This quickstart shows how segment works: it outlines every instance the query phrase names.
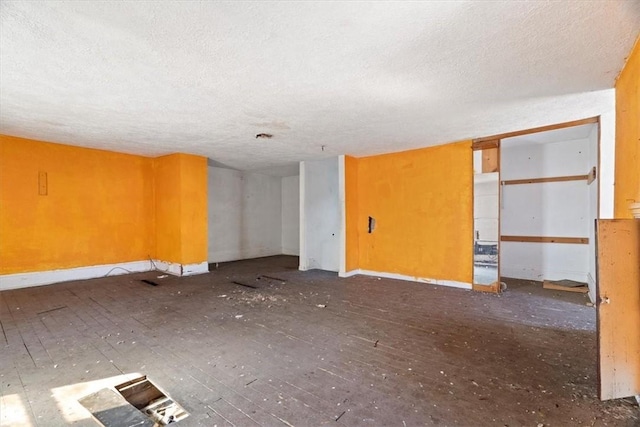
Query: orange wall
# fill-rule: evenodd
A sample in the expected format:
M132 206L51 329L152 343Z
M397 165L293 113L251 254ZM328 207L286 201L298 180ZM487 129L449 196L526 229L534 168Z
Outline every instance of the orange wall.
M183 154L173 154L153 159L154 177L156 224L156 258L163 261L185 264L193 264L207 261L207 158Z
M27 272L134 261L147 259L153 250L153 212L152 161L144 157L36 141L0 135L0 274ZM38 194L38 175L40 171L48 173L48 192L46 196Z
M615 165L614 215L617 218L632 218L628 203L635 201L640 203L640 39L638 40L616 82L616 132Z
M180 154L181 168L181 229L182 242L181 249L181 263L188 264L206 262L208 255L208 222L207 159L199 156Z
M182 256L181 213L181 199L180 195L181 187L181 172L180 158L177 154L153 158L155 211L155 258L163 261L180 263Z
M0 135L0 275L137 261L153 258L174 263L193 264L207 261L207 158L182 154L164 156L156 159ZM47 172L48 195L39 195L38 172Z
M441 146L356 159L345 164L347 211L349 224L355 217L357 233L347 231L347 249L358 246L358 265L360 269L401 274L415 277L472 282L473 178L471 140ZM369 235L367 228L369 215L376 219L376 229ZM353 200L353 187L357 188L357 202ZM355 175L357 182L349 184L350 177ZM354 204L358 208L354 215ZM348 263L348 269L354 266Z

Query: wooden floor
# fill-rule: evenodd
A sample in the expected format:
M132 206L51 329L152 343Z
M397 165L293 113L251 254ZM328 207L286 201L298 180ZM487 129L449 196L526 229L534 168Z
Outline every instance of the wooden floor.
M104 387L121 383L138 373L145 374L186 409L191 415L176 425L223 426L336 425L399 426L429 425L452 426L639 426L638 410L629 399L602 403L596 397L596 358L595 309L586 305L586 295L543 290L538 283L510 282L507 292L499 296L430 285L365 277L339 278L330 272L298 272L296 258L283 256L223 264L205 276L158 278L158 273L144 273L0 292L0 377L2 397L1 425L19 426L97 425L77 400ZM144 284L140 279L154 280L159 286Z

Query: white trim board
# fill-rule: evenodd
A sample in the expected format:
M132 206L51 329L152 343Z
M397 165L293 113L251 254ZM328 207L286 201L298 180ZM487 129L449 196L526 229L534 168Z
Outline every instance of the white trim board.
M209 272L208 265L207 261L199 263L193 264L186 264L182 265L182 276L188 276L202 274Z
M596 281L591 274L592 273L588 273L587 276L587 282L589 290L588 295L590 299L591 303L595 304L596 302L596 289L597 285Z
M338 159L339 188L338 186L339 194L340 220L341 221L340 228L340 259L339 272L346 272L346 197L345 158L344 154L337 157Z
M149 260L137 261L93 266L89 266L64 269L33 272L9 274L0 276L0 290L5 290L22 288L45 285L62 282L78 280L83 280L102 277L120 275L131 273L152 271L153 267Z
M304 161L300 161L299 168L300 173L299 178L299 185L300 197L299 201L300 205L299 222L300 220L299 239L299 270L304 271L308 270L306 240L306 212L305 208L306 196L306 191L305 187L306 183L306 165Z
M588 272L571 270L547 269L542 269L540 270L532 268L529 266L520 265L504 266L504 264L500 266L500 272L502 277L513 278L517 279L538 281L549 280L557 280L568 279L580 282L584 282L588 283Z
M471 290L473 285L470 283L448 280L425 278L411 276L394 273L379 272L367 270L357 269L346 272L340 272L339 277L345 278L357 275L364 275L368 276L392 279L408 281L422 283L426 283L434 285L445 286Z
M190 264L184 264L176 263L154 259L152 263L154 268L154 270L178 276L188 276L207 273L209 272L208 267L208 262L206 261L200 263Z
M153 271L165 272L178 276L186 276L208 273L208 262L184 265L156 260L145 260L121 263L79 267L66 269L0 275L0 291L46 285L70 281L91 279L133 273Z

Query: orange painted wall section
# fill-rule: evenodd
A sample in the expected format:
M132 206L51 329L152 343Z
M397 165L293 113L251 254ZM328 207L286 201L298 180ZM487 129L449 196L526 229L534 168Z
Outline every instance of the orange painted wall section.
M182 258L181 209L181 165L179 155L173 154L153 159L155 211L155 258L162 261L180 263Z
M359 231L358 226L359 222L358 217L358 159L350 156L345 156L345 209L346 213L345 217L346 235L345 244L346 242L346 271L354 270L359 268Z
M357 159L357 228L360 269L401 274L414 277L472 282L473 180L471 140L434 147ZM376 223L375 230L368 234L368 216L375 218ZM353 206L349 204L347 217L351 219ZM347 201L353 191L353 187L347 187Z
M614 214L616 218L632 218L628 205L634 201L640 202L640 40L639 38L616 82L616 132L615 165Z
M0 135L0 274L6 274L97 265L148 259L153 250L153 212L152 161L144 157L36 141ZM47 195L39 195L39 172L47 172Z
M156 258L163 261L184 264L193 264L207 261L207 158L183 154L173 154L153 159L154 169L154 176L156 224Z
M199 156L180 154L181 172L181 235L182 241L180 262L184 264L190 264L206 262L208 254L208 230L207 169L207 158Z

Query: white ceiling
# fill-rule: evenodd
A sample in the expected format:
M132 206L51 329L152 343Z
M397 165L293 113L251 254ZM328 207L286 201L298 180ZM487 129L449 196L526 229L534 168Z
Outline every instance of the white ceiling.
M600 91L611 88L640 30L640 1L517 1L347 2L158 2L144 1L58 2L16 2L1 0L0 11L0 133L57 142L153 156L175 152L199 153L231 168L267 170L301 160L344 154L360 156L427 146L518 129L524 118L544 126L547 111L565 112L575 107L577 93L584 112L606 97ZM255 139L257 133L272 133L273 139Z

